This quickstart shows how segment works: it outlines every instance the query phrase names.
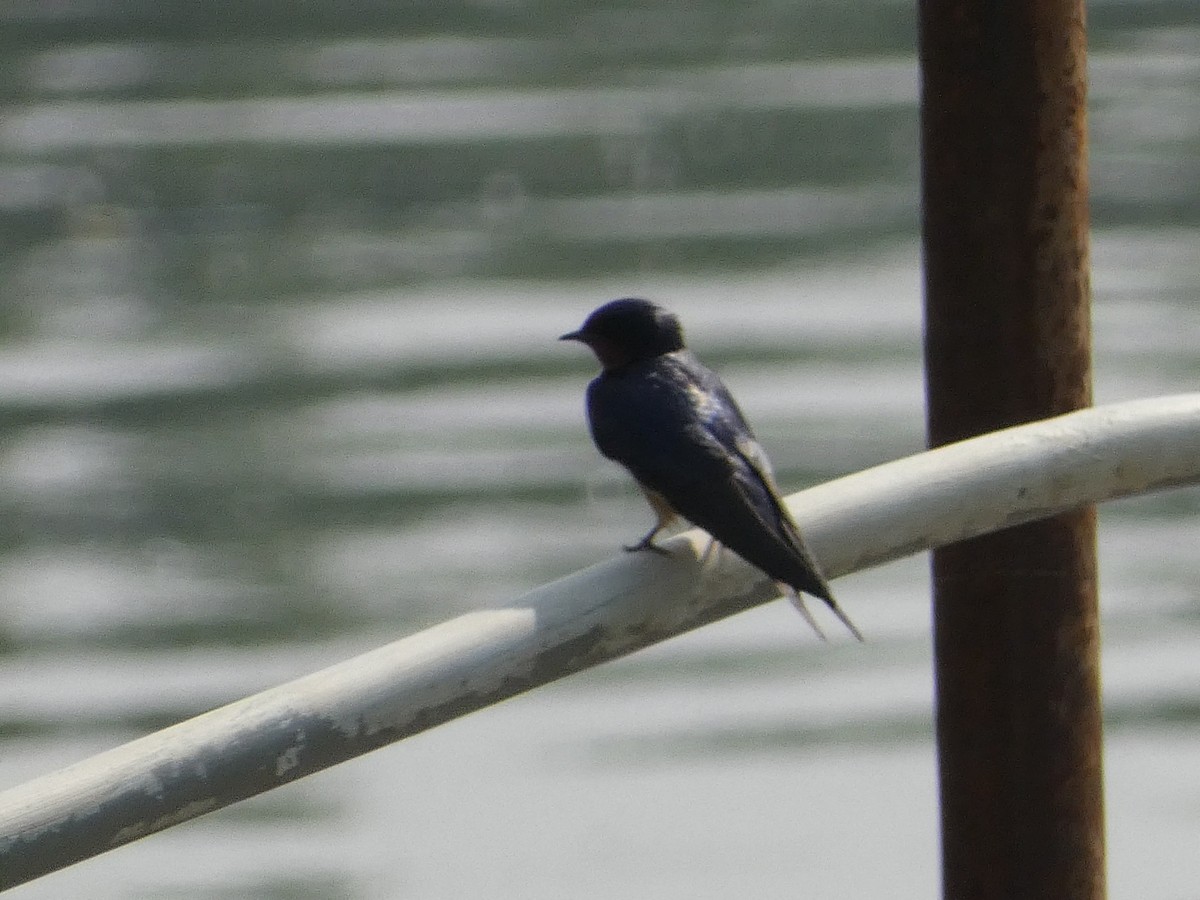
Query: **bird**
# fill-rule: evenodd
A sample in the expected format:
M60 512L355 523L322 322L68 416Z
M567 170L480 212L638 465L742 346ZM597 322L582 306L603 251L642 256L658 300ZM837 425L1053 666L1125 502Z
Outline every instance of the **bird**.
M619 298L593 310L579 329L563 334L558 340L580 342L593 351L603 370L586 388L586 409L591 436L600 453L629 471L657 516L652 529L624 550L666 552L653 539L680 517L709 533L715 542L731 550L787 589L791 600L820 638L825 637L802 599L803 592L822 600L857 640L864 640L860 631L838 605L824 575L780 497L767 456L722 379L687 350L680 320L661 306L642 298Z

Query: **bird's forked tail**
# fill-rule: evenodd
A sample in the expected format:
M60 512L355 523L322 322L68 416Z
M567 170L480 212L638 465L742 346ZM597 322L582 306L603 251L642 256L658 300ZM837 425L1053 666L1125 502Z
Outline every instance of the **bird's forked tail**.
M805 620L821 640L827 640L825 633L819 626L805 602L802 592L790 586L782 585L787 591L790 602ZM853 636L860 642L865 642L865 638L858 628L831 597L820 597Z

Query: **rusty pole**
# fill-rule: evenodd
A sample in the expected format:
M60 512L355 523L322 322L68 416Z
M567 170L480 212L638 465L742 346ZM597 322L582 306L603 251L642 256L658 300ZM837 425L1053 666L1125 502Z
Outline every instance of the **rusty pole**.
M921 111L928 435L932 446L1091 404L1086 132L1086 47L1083 0L920 0ZM947 547L933 554L937 734L940 774L944 897L948 900L1101 900L1105 894L1101 716L1094 510L1089 508Z

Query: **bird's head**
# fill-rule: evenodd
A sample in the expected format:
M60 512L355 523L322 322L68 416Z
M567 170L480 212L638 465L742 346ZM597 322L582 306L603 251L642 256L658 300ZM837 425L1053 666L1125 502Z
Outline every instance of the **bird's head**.
M677 317L647 299L625 298L612 301L596 309L578 330L562 335L559 340L578 341L588 346L595 354L605 370L613 370L685 348L682 328Z

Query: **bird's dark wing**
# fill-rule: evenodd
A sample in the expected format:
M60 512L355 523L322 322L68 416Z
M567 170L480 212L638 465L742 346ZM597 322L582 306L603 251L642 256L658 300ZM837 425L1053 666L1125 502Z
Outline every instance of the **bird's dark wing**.
M599 376L588 389L588 410L593 436L601 452L625 466L640 483L665 498L678 513L775 579L831 602L831 592L776 492L767 459L721 380L686 353L673 353L622 374Z

